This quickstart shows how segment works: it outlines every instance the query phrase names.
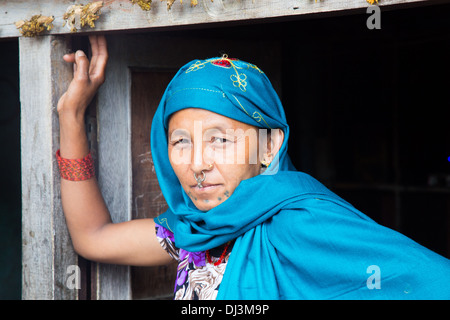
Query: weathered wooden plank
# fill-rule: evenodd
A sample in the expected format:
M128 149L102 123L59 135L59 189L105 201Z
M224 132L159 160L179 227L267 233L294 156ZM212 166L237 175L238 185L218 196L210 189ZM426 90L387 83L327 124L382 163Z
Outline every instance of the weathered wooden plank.
M191 8L187 0L182 6L177 0L173 5L171 10L167 10L165 1L153 1L151 11L143 11L138 5L134 5L128 0L105 0L100 19L95 22L96 26L95 31L127 30L189 25L208 23L232 21L239 21L290 16L296 16L318 14L365 8L369 5L365 0L249 0L200 0L197 6ZM62 34L70 32L68 28L63 26L63 15L69 6L78 2L70 0L1 0L0 5L0 38L21 36L14 23L19 20L28 19L37 14L55 17L54 28L46 34ZM398 6L412 4L432 4L444 1L424 0L381 0L378 4L382 7ZM85 27L82 31L93 31L89 27ZM87 3L86 0L79 3Z
M62 61L61 57L67 50L65 36L51 36L37 39L21 38L19 42L20 54L21 146L22 178L22 242L23 278L22 293L23 299L77 299L78 291L66 286L68 276L67 272L69 265L77 265L77 256L73 250L62 210L60 198L60 178L55 157L55 153L59 145L59 130L56 109L57 102L71 77L71 67Z
M98 168L99 185L111 215L113 222L123 222L131 219L132 175L131 163L130 102L130 91L131 81L127 66L127 59L126 44L109 41L108 48L110 57L107 70L105 83L100 89L98 95L97 113L98 125ZM117 299L131 299L130 266L124 266L104 264L99 264L97 271L97 299L104 299L108 300Z

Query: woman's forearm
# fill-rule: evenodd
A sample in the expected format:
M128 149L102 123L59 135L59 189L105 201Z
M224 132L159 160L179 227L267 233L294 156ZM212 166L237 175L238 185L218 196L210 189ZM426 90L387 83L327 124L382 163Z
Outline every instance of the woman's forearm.
M95 178L82 181L72 181L61 179L61 197L63 209L74 246L76 251L83 255L89 254L88 252L92 250L93 243L93 237L102 227L111 222L110 215L102 196ZM89 152L83 117L60 112L60 154L62 158L71 159L77 159L84 158Z

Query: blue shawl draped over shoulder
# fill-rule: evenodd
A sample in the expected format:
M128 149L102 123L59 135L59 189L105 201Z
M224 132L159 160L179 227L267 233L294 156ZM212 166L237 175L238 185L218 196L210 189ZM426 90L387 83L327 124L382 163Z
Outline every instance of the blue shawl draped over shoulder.
M450 299L450 261L397 232L378 224L336 195L312 177L295 169L287 155L289 129L281 102L266 75L256 65L223 57L191 61L180 69L168 86L153 119L151 133L151 150L158 181L169 207L165 213L155 218L155 222L174 232L176 246L190 252L202 251L216 247L232 239L236 239L218 294L217 299ZM241 182L234 192L225 202L206 212L198 210L183 190L169 162L167 136L168 121L171 114L184 108L202 108L257 127L269 129L278 128L284 131L285 139L276 159L264 173Z

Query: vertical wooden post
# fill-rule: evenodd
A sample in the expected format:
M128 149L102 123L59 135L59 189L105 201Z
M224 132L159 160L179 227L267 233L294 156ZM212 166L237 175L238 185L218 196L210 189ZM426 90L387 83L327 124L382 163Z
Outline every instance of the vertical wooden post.
M98 178L101 191L110 212L113 223L131 220L132 175L131 160L131 121L130 90L131 84L130 73L127 67L127 46L121 46L122 42L108 41L109 59L105 82L99 90L97 106L98 132ZM132 298L131 288L130 267L108 264L98 264L96 270L96 299L118 299L123 300Z
M19 38L21 122L22 205L22 258L23 264L22 299L78 299L78 290L67 286L68 274L68 266L77 265L77 256L73 250L61 206L60 195L60 178L55 157L55 153L59 146L59 135L58 116L56 112L57 101L66 88L72 76L71 66L64 63L61 56L69 50L65 36L47 36L35 38Z

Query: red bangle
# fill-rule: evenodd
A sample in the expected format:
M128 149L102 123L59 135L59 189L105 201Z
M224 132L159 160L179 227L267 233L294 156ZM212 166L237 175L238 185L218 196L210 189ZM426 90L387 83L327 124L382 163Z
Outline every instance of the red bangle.
M61 177L66 180L75 181L81 181L89 179L94 177L95 173L94 162L90 153L85 157L81 159L65 159L60 156L60 150L56 151L56 156L58 164Z

